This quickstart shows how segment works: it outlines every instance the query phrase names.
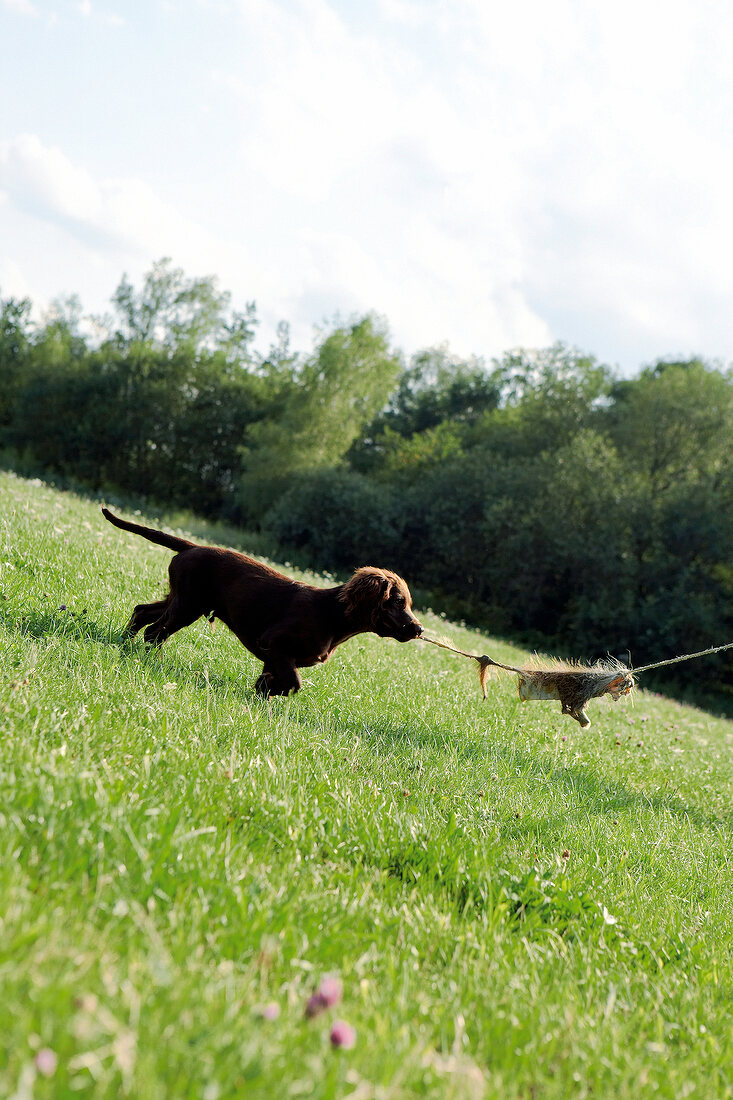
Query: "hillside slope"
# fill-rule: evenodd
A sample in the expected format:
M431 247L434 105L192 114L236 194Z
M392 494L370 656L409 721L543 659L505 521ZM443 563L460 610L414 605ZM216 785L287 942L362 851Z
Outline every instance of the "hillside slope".
M733 724L641 691L631 701L590 703L591 730L584 732L550 703L519 704L513 676L495 679L482 703L472 664L431 647L360 637L345 644L325 667L307 671L298 697L263 703L250 690L259 666L225 628L196 623L154 654L119 633L134 604L160 591L170 554L104 523L96 504L5 474L0 479L0 713L0 846L1 1094L28 1097L390 1097L721 1097L733 1094L732 929ZM463 647L514 661L520 652L427 615L425 622ZM342 1002L309 1019L303 1008L325 974L341 978ZM338 1017L356 1029L353 1049L332 1049L328 1032Z

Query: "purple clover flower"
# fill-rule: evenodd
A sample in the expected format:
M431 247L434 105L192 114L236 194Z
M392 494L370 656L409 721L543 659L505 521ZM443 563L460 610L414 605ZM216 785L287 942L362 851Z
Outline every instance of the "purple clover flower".
M311 1018L318 1015L322 1012L338 1003L342 996L342 984L339 978L333 977L323 977L317 991L313 993L306 1004L305 1013L306 1017Z
M336 1020L332 1026L330 1033L330 1040L333 1047L344 1049L351 1049L355 1046L356 1040L356 1033L354 1028L346 1022L342 1020Z

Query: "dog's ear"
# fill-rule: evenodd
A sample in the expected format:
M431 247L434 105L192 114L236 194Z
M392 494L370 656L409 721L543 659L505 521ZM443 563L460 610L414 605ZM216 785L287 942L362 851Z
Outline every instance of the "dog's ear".
M360 609L374 608L379 604L389 598L393 581L381 570L374 567L364 567L357 570L351 579L345 584L339 597L345 603L347 613L351 614Z

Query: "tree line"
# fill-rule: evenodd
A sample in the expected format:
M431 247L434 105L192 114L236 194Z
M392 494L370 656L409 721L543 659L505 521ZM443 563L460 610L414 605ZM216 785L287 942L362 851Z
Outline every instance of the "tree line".
M8 463L25 462L101 491L121 491L160 504L180 506L263 533L302 562L339 573L373 562L396 569L435 607L530 644L583 656L629 655L636 664L733 640L733 372L699 359L659 361L624 379L592 357L565 346L515 351L489 363L455 358L444 348L427 349L406 360L392 347L383 321L370 314L322 331L309 354L292 350L286 324L267 354L255 352L257 318L254 303L236 311L214 278L194 279L161 260L136 288L124 277L113 295L110 313L90 324L75 297L56 304L41 323L32 322L30 301L0 297L0 444ZM674 684L733 695L729 653L674 668Z

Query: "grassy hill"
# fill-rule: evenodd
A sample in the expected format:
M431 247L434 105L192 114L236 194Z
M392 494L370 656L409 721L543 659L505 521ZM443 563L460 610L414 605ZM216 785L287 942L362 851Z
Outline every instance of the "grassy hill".
M304 672L304 690L294 699L261 702L250 690L259 666L224 627L198 623L152 654L119 634L132 606L160 591L170 554L104 523L97 504L4 474L0 479L0 791L0 1034L0 1096L29 1097L352 1097L356 1100L405 1098L725 1097L733 1095L732 929L733 724L640 690L631 701L590 703L591 730L584 732L550 703L519 704L514 677L501 673L482 702L472 663L433 648L363 636L346 643L326 666ZM462 647L513 661L520 652L427 615L424 621ZM325 975L340 977L344 996L338 1005L309 1020L304 1006ZM357 1031L353 1049L332 1049L329 1030L339 1017Z

